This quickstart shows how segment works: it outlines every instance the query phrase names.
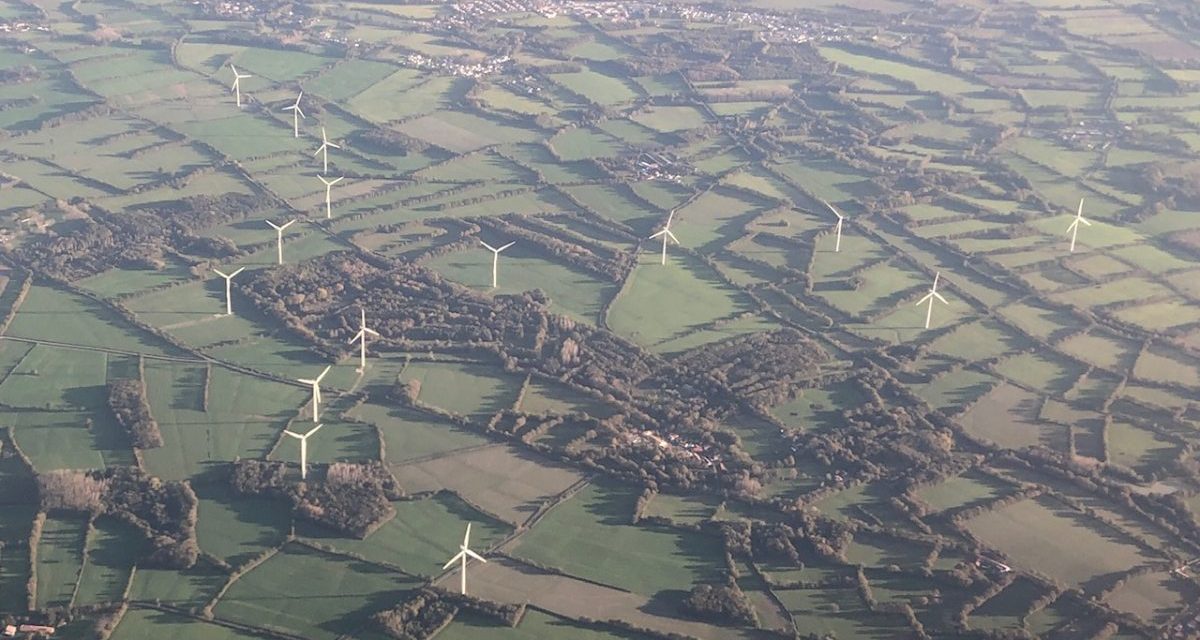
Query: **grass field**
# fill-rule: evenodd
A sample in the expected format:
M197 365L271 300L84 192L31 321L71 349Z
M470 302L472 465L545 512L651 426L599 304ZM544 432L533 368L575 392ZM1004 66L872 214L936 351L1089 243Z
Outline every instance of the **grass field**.
M535 609L528 609L517 628L507 628L477 614L465 612L456 615L453 622L437 634L438 640L613 640L631 640L638 636L611 631L602 631L589 628L560 617L544 613Z
M492 516L514 525L525 522L537 509L542 502L564 491L582 479L581 475L573 469L555 465L545 460L505 445L467 451L415 463L392 467L402 487L410 493L447 489L454 492Z
M1042 402L1038 396L1009 384L1002 384L973 405L960 421L968 433L1007 448L1021 448L1046 443L1061 446L1065 442L1057 442L1059 429L1051 425L1041 425L1037 416Z
M30 528L36 514L36 507L32 505L7 505L0 512L0 543L4 544L0 552L0 610L17 611L25 609L29 604L26 591L31 569L28 543Z
M967 523L967 528L986 544L1006 554L1018 567L1035 570L1068 584L1080 586L1086 589L1089 583L1110 574L1123 571L1154 560L1129 540L1084 515L1051 498L1039 498L1020 502L976 517Z
M241 577L223 596L215 610L215 616L251 625L282 630L312 638L329 639L354 632L361 627L367 616L392 605L418 584L414 581L374 565L331 555L291 543L265 562Z
M1012 487L980 473L968 472L949 478L937 484L916 491L916 497L929 506L932 512L937 512L971 506L1003 496L1010 491Z
M37 587L36 603L38 608L54 606L72 606L84 561L84 547L87 535L87 518L81 515L53 515L46 518L37 550L37 561L36 565Z
M197 536L201 550L224 560L232 566L238 566L270 548L278 546L285 540L292 520L290 507L284 501L272 499L236 496L228 487L218 484L196 484L194 488L199 498Z
M135 564L144 551L144 542L142 534L125 523L106 518L99 518L87 538L86 560L81 573L76 604L95 604L120 602L123 598Z
M489 439L428 415L411 410L367 402L356 408L351 417L377 426L382 436L386 462L395 466L411 460L489 444Z
M549 310L592 324L598 321L604 304L616 291L617 285L581 270L550 259L535 247L525 246L519 242L502 253L498 265L498 289L491 288L493 254L484 247L442 255L429 262L428 266L448 278L473 288L496 294L512 294L539 289L546 293L550 300Z
M709 268L693 258L683 255L669 255L667 265L660 265L657 256L643 254L640 263L608 311L607 323L612 330L640 344L651 348L722 318L751 310L751 303L743 294L723 283Z
M149 637L169 637L175 640L260 640L262 636L243 632L219 625L200 622L192 618L150 609L133 609L126 613L110 638L114 640L138 640Z
M419 361L413 360L408 363L400 375L404 381L418 380L421 384L418 400L425 404L482 421L498 411L513 407L522 381L513 374L504 372L497 367L453 362ZM472 394L463 394L459 391L466 388L473 389Z
M636 494L633 490L593 484L554 509L532 530L520 538L515 554L542 564L559 568L570 574L626 589L645 595L653 595L662 591L690 589L692 584L710 579L718 568L715 563L718 541L703 535L637 527L628 524Z
M182 355L177 350L154 337L139 331L99 304L75 294L44 286L35 285L29 292L5 334L12 336L37 340L53 341L68 344L158 355Z
M1153 625L1161 625L1166 623L1185 606L1195 601L1200 594L1194 584L1177 576L1164 572L1152 572L1133 577L1124 585L1108 596L1105 601L1109 606L1119 611L1131 613Z
M477 511L452 494L439 493L430 497L394 503L397 515L363 540L337 537L334 533L310 527L302 529L300 534L315 543L353 554L384 565L396 566L413 575L432 576L439 574L444 563L457 552L467 523L471 523L471 548L482 553L512 531L510 526L495 520Z

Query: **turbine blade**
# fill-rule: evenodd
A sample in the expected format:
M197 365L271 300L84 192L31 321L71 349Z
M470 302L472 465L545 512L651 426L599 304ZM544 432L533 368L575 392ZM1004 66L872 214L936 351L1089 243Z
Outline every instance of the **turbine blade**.
M673 232L668 229L664 229L665 232L668 237L672 240L678 244L680 244L679 240L677 238Z
M331 365L328 365L323 371L315 380L316 383L319 383L331 369Z
M310 386L317 384L317 381L309 379L297 379L297 381L306 384Z
M232 91L239 87L238 86L240 81L240 77L235 77L235 79L231 85L230 88L231 92Z
M230 67L236 78L239 74L235 66L231 63L230 62Z
M363 332L361 329L359 332L355 334L352 338L348 340L348 344L351 344L363 337Z
M296 111L300 117L301 118L306 118L306 116L302 110L297 104L295 107Z
M315 156L320 153L324 149L324 145L322 145L316 149L312 155Z
M1078 218L1078 221L1083 223L1086 226L1092 226L1092 223L1088 220L1084 218L1080 217L1082 218Z
M442 570L448 569L453 565L463 556L463 552L460 552L451 558L442 568Z
M225 278L229 278L230 276L217 269L213 268L212 270L217 274L222 277Z
M839 218L839 220L843 218L842 214L835 208L834 208L832 204L827 201L822 199L821 202L832 212Z
M344 176L340 176L332 181L330 184L335 184L341 181L346 177Z
M1078 207L1077 212L1077 216L1078 218L1082 218L1082 211L1084 202L1084 198L1081 198Z
M305 434L305 438L309 437L313 435L317 432L323 427L323 423L318 425Z
M649 236L648 239L653 239L661 236L665 234L669 231L666 227L664 229Z
M362 329L369 334L376 336L380 336L380 333L373 329L367 328Z
M935 294L932 292L927 294L918 301L914 306L920 306L925 303L929 301Z
M464 551L468 556L477 560L484 563L488 563L486 559L474 551L469 549L465 549Z
M294 219L286 223L281 226L280 229L285 229L297 221Z
M232 273L229 277L232 278L239 274L240 273L246 268L244 267L240 267Z
M939 293L935 292L932 292L932 295L938 299L941 302L948 305L948 301Z
M1068 227L1066 231L1069 233L1077 229L1081 218L1076 218Z
M515 241L514 242L510 242L507 244L497 249L497 253L501 252L514 245Z
M329 147L337 149L341 149L340 145L330 142L326 142L325 144Z
M480 240L481 245L482 245L493 252L497 252L497 249L485 242L481 241Z
M471 523L468 522L465 533L463 541L463 550L466 551L466 549L469 545L469 540L471 527Z
M305 437L293 432L288 430L286 430L283 432L287 435L297 439L301 439L301 440Z

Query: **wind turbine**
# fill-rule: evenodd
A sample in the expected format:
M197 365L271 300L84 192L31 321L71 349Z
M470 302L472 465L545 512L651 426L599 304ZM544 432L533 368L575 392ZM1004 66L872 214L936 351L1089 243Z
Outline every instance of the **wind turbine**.
M1082 216L1083 198L1080 199L1076 217L1067 230L1071 233L1070 253L1075 251L1076 239L1080 223L1082 223L1086 226L1092 226L1092 223Z
M236 103L238 107L242 106L240 91L240 80L253 77L251 74L242 74L238 72L235 66L231 63L230 66L235 78L230 89L235 93L236 99Z
M322 138L322 143L319 148L315 151L313 155L322 154L323 162L323 173L328 174L328 148L340 149L340 146L327 140L325 127L321 126Z
M300 442L300 463L302 480L307 478L307 440L324 426L319 424L303 435L287 430L284 431L285 434L299 440Z
M667 221L662 230L649 236L648 239L652 239L662 236L662 243L661 264L666 265L666 258L668 238L680 244L677 238L669 228L673 219L674 211L672 211L669 216Z
M245 267L241 267L229 274L227 274L217 269L213 268L214 272L225 279L226 314L227 315L232 315L231 298L231 282L234 277L244 270Z
M313 413L313 422L316 423L319 419L319 406L321 399L320 389L319 384L332 367L328 365L320 375L313 379L298 379L299 382L311 385L312 391Z
M301 90L296 99L293 105L288 106L283 109L285 111L293 111L294 137L299 138L298 129L298 123L300 118L306 117L300 107L300 102L304 92Z
M824 200L822 200L826 207L830 209L838 219L835 229L836 236L835 247L835 252L840 252L840 243L841 241L844 216L828 202Z
M365 371L366 353L366 338L368 334L378 337L380 334L376 331L367 327L365 320L365 309L360 309L360 329L358 333L347 342L352 344L356 341L360 341L360 366L358 370L361 373Z
M914 305L919 306L928 302L928 309L925 324L925 329L930 328L931 317L935 299L945 304L948 304L947 300L937 291L937 286L940 276L940 272L937 272L932 286L929 292Z
M469 541L471 526L468 522L465 536L461 545L458 553L453 557L443 566L443 570L450 568L457 561L461 561L460 578L460 593L466 596L466 571L468 556L487 564L487 560L469 548Z
M326 190L326 195L325 200L327 207L327 219L331 218L331 187L345 178L343 176L330 180L319 174L319 179L325 184Z
M492 279L492 287L493 289L497 288L498 260L499 254L503 251L512 246L516 242L511 242L499 248L492 247L492 246L485 242L481 241L481 244L493 252Z
M293 224L295 221L294 219L280 226L269 220L266 221L268 225L277 231L277 261L279 265L283 265L283 260L282 243L284 230Z

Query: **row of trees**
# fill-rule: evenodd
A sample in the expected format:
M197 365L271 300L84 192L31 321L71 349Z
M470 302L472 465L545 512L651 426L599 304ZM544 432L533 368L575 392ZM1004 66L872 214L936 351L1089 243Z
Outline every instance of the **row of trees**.
M153 418L143 382L137 379L118 379L108 383L108 404L117 420L128 431L133 446L140 449L161 448L163 441L157 421Z

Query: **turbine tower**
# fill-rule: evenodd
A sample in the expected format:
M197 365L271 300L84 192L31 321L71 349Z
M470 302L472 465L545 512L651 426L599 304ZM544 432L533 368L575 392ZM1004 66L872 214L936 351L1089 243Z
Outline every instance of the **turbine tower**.
M319 419L319 406L321 399L320 389L319 385L321 381L330 370L332 366L327 366L320 375L313 379L298 379L299 382L311 385L312 392L313 412L313 422L317 423Z
M240 74L231 62L230 67L234 75L234 80L231 87L231 91L235 92L236 103L239 108L242 106L240 91L240 80L253 77L251 74Z
M930 327L932 311L935 299L943 303L948 305L947 301L941 294L937 292L937 286L940 276L940 272L937 272L932 286L929 292L917 302L915 306L919 306L923 304L928 303L927 317L925 323L925 330Z
M345 178L343 176L330 180L323 176L319 175L318 177L326 187L326 194L325 199L327 211L327 219L331 219L331 187Z
M284 431L285 434L299 440L300 442L300 463L302 480L307 478L307 440L324 426L319 424L303 435L287 430Z
M674 210L670 214L666 223L662 229L647 238L652 239L662 236L661 264L665 266L666 260L668 238L680 244L677 238L669 228L673 219Z
M293 219L282 225L277 225L269 220L266 221L268 225L277 231L277 263L282 266L283 263L283 250L282 252L283 242L282 244L284 230L293 224L296 221Z
M840 241L841 243L844 216L828 202L824 200L821 200L825 205L837 218L837 222L835 228L836 237L835 246L835 252L840 252Z
M1092 223L1082 216L1083 203L1084 201L1082 197L1078 206L1077 214L1074 220L1068 228L1068 230L1071 234L1070 252L1074 253L1076 244L1076 239L1080 223L1086 226L1092 226Z
M487 560L469 548L469 540L471 527L471 523L468 523L463 542L460 546L460 551L443 566L443 570L449 569L455 562L461 561L460 576L460 592L463 596L467 594L466 583L466 570L468 557L476 559L487 564Z
M500 253L512 246L516 242L511 242L501 247L497 248L494 247L485 242L481 241L481 244L491 251L493 252L492 279L492 288L495 289L498 285L497 281L498 269L498 258Z
M293 104L284 108L284 111L293 111L294 137L298 138L298 123L300 118L306 118L300 106L300 102L304 92L301 90Z
M323 164L323 175L328 173L328 148L341 149L341 147L335 143L329 142L326 136L326 131L324 126L321 127L322 137L322 143L314 153L313 155L322 154Z
M227 274L217 269L213 268L214 272L225 279L226 315L232 315L231 296L231 282L234 277L244 270L245 267L241 267L229 274Z
M360 309L360 329L358 333L347 342L352 344L356 341L360 341L360 366L357 372L361 373L365 371L367 334L377 337L381 335L376 331L367 327L365 320L365 309Z

